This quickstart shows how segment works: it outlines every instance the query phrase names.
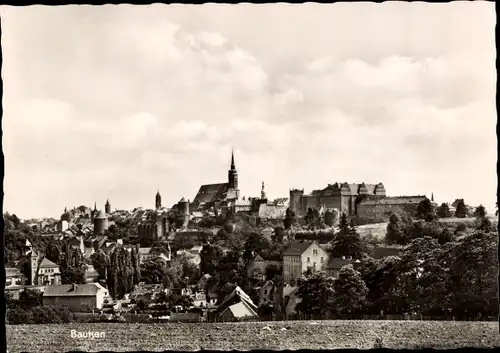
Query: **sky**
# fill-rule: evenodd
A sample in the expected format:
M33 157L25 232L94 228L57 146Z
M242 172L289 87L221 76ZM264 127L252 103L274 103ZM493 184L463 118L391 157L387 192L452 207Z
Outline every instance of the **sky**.
M108 198L113 209L153 208L157 189L168 208L183 197L193 200L201 184L225 182L233 148L242 196L259 196L263 180L268 198L287 197L291 188L301 188L307 193L336 182L383 183L389 196L434 194L436 202L451 202L460 197L473 206L482 204L493 213L497 186L495 30L496 16L493 2L410 3L387 2L379 4L371 3L232 5L165 5L43 6L15 7L1 6L3 66L3 146L5 159L4 210L23 218L60 216L65 207L93 206L95 200L101 209Z

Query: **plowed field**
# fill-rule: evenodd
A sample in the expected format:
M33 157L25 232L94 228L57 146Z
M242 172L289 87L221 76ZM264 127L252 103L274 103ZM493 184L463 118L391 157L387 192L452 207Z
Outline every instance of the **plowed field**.
M149 351L213 349L217 350L284 349L293 349L373 348L376 338L381 339L382 348L419 348L500 347L499 326L497 322L408 321L342 321L300 321L278 322L181 324L143 324L109 323L50 325L19 325L6 327L8 351L12 353L23 351L34 352L99 351L130 351L145 350ZM71 329L80 332L104 332L105 338L75 338L71 336Z

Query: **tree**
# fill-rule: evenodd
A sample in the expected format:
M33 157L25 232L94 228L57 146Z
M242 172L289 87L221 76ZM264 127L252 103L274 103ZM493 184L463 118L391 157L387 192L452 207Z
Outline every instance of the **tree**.
M333 288L335 293L333 304L336 312L340 314L354 314L360 311L364 306L366 297L368 293L368 289L359 272L355 270L351 264L346 266L342 267L339 273L339 277L335 280Z
M350 232L350 229L347 217L348 216L344 213L343 213L340 219L339 226L339 232L344 233L346 233L345 234Z
M295 310L299 313L311 315L318 317L332 313L334 310L334 279L326 276L325 272L315 272L317 273L306 272L305 274L297 279L297 295L301 300L296 306Z
M85 284L85 275L87 268L85 261L81 252L79 248L74 248L66 244L64 254L62 254L58 263L60 265L61 273L61 282L64 284Z
M438 207L437 212L437 216L440 218L448 218L452 216L452 214L447 203L443 203Z
M281 276L281 269L275 264L270 264L266 266L265 270L265 274L266 280L273 280Z
M337 220L337 217L335 212L331 210L327 210L324 215L324 220L325 224L329 227L333 227Z
M260 252L265 249L269 249L271 246L267 238L266 238L259 233L250 233L245 243L244 248L245 250L243 254L243 257L246 262L253 260L254 256Z
M108 265L108 256L101 250L98 251L91 255L91 259L93 267L97 271L99 275L99 279L106 279L106 269Z
M474 213L474 217L481 218L482 218L486 217L487 213L485 207L482 205L480 205L475 209Z
M157 257L157 258L150 259L144 262L141 266L141 275L142 281L148 284L159 284L163 283L166 277L167 263L161 258Z
M130 292L134 285L138 283L139 278L137 271L138 254L130 252L122 246L116 246L110 254L107 269L107 282L110 295L115 299L121 299L125 294ZM133 256L135 257L133 261Z
M493 230L493 226L491 220L486 216L482 217L478 217L476 220L476 229L482 231L486 232L490 232Z
M389 222L387 226L386 239L386 243L390 245L393 244L405 244L406 240L405 232L403 226L401 218L398 214L394 213L389 217Z
M305 220L310 229L316 228L321 221L321 217L318 210L315 207L314 209L310 207L309 206L307 213L305 217Z
M452 241L453 239L453 235L451 231L447 228L444 228L442 232L439 234L438 239L437 238L439 244L442 245Z
M295 212L289 208L288 207L285 213L284 224L285 229L291 229L292 227L297 221Z
M465 204L463 200L459 200L456 207L455 216L459 218L465 218L467 215L467 209Z
M417 216L419 219L423 219L426 221L433 221L436 217L433 206L431 202L428 198L426 198L420 202L417 207Z
M223 252L221 247L216 245L206 244L208 245L204 245L200 254L201 261L200 262L200 275L207 274L214 276L217 268L223 256Z
M348 232L342 231L338 232L334 237L331 243L332 245L331 255L334 257L350 256L356 259L364 258L364 255L368 253L368 245L364 239L354 230L348 228Z

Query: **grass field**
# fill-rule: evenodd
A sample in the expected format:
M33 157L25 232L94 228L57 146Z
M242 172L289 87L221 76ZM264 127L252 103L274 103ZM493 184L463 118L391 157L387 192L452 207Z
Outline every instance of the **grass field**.
M363 237L371 234L375 237L382 240L385 237L388 223L384 222L385 223L377 223L373 224L361 225L356 228L358 233Z
M208 350L299 349L373 348L376 338L381 339L383 348L441 348L480 347L485 348L500 347L499 326L497 322L412 321L308 321L192 324L126 324L116 323L48 325L26 325L6 326L8 353L24 351L31 352L98 351L133 351L193 350L204 349ZM71 337L71 329L81 332L96 331L105 333L105 338L81 339Z

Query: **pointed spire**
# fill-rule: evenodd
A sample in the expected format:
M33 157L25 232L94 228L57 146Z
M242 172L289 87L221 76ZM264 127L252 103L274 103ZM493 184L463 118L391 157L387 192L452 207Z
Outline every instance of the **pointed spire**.
M232 149L231 160L231 169L235 169L234 156L234 149Z
M96 202L95 200L94 205L94 211L97 211Z
M434 196L432 192L431 195L431 201L434 202Z

